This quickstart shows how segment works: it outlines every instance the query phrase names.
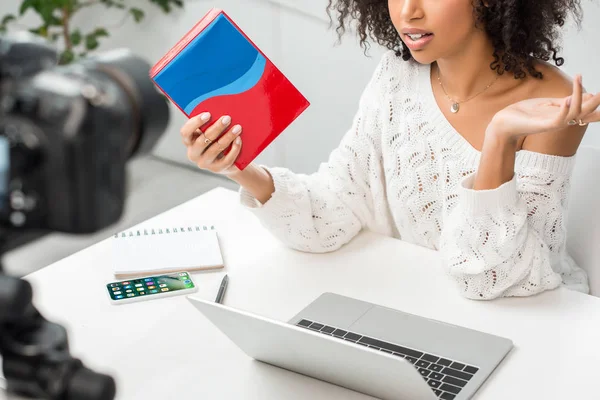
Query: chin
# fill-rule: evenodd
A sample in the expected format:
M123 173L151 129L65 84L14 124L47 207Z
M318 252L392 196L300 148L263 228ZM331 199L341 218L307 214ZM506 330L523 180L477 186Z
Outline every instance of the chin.
M430 52L426 50L422 50L420 51L410 51L411 54L413 59L420 64L427 65L432 63L436 61L438 57Z
M420 64L424 64L425 65L430 64L436 61L439 57L439 53L437 52L429 46L428 46L420 50L414 50L408 49L413 59ZM406 42L405 44L403 40L404 45L406 46Z

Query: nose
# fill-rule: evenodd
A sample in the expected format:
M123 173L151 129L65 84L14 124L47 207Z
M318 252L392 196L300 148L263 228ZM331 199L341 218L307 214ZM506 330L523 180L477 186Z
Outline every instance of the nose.
M410 21L423 18L423 11L421 5L421 0L403 0L401 4L400 11L400 17L405 21Z

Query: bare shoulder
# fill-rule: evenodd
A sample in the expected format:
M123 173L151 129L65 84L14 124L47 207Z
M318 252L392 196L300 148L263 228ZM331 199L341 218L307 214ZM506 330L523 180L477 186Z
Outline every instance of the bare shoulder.
M588 127L576 125L574 126L565 126L563 130L527 136L523 143L522 148L526 150L547 154L569 157L575 154ZM529 98L562 98L571 95L573 91L573 78L568 75L557 67L547 62L538 61L535 68L544 75L542 79L528 78L527 91Z
M532 89L542 92L540 97L564 97L570 95L572 91L573 78L557 67L547 62L541 61L536 62L536 69L543 74L543 78L541 79L530 78L530 84Z

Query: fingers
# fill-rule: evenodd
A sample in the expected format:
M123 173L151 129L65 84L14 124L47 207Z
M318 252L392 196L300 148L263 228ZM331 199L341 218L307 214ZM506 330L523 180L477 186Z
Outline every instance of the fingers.
M584 103L588 101L591 98L595 96L591 93L584 93L583 96L583 101Z
M596 111L589 114L583 118L581 118L581 124L587 124L595 122L600 122L600 110L598 111Z
M188 148L188 157L192 162L199 163L202 156L207 148L213 144L221 135L224 130L228 127L231 122L231 118L228 116L224 116L204 131L204 134L200 135Z
M582 109L582 94L583 90L582 85L582 79L581 75L577 75L574 81L573 86L573 92L570 98L570 107L566 119L570 121L575 120L581 115Z
M213 167L215 171L224 171L231 167L240 153L242 145L242 140L240 136L236 136L234 141L232 145L231 151L225 156L219 160L213 163Z
M597 109L600 107L600 93L593 95L589 93L583 93L582 79L582 75L577 75L573 83L573 94L567 98L567 105L568 111L564 117L568 124L569 125L586 125L592 122L596 122L600 121L600 110ZM563 117L565 103L561 108L560 116Z
M231 123L231 117L227 115L221 117L218 121L205 130L204 136L210 140L211 142L215 142L228 127Z
M203 155L207 163L212 163L219 155L221 153L239 136L242 130L241 125L235 125L228 132L223 135L208 148Z
M590 114L597 110L600 105L600 93L597 93L597 94L588 98L584 103L582 107L582 110L581 117L587 118L589 114Z
M188 146L193 144L194 134L197 134L199 129L210 119L210 113L206 112L189 119L183 126L180 131L183 143Z
M570 107L570 101L571 97L569 96L565 98L564 98L562 102L560 104L560 111L556 121L557 121L562 125L567 119L569 113Z

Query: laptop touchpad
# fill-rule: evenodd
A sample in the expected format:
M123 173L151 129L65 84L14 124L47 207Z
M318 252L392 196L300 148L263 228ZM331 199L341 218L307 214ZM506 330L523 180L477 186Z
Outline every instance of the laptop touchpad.
M350 298L329 293L324 293L315 300L289 321L290 323L295 324L301 320L305 319L327 325L342 329L347 329L370 309L374 306L368 303Z
M379 306L372 308L355 323L350 326L349 330L356 333L419 350L426 350L431 353L462 359L466 355L459 344L469 343L469 339L473 339L472 343L477 343L477 337L473 335L467 335L468 330L425 318ZM454 344L449 346L447 342L451 342Z

